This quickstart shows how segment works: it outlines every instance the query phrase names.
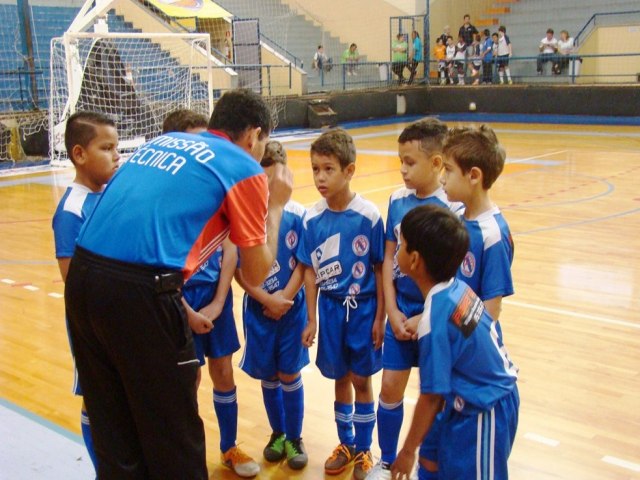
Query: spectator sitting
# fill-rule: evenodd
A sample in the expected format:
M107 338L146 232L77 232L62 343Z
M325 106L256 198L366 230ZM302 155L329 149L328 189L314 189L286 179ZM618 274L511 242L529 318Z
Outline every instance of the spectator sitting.
M575 43L574 38L570 36L567 30L562 30L560 33L560 39L557 44L558 52L557 61L555 65L554 72L556 74L561 74L563 70L567 68L569 64L570 55L575 54Z
M537 71L540 76L543 72L543 64L551 61L555 63L556 57L556 53L558 49L558 42L554 35L554 30L550 28L546 31L546 36L540 41L539 48L540 52L537 59Z
M346 65L345 70L346 68L347 75L357 75L357 66L359 59L359 55L356 44L352 43L349 48L344 51L341 58L342 63Z
M328 57L325 53L322 45L318 45L317 51L314 55L313 60L313 68L321 72L322 70L329 72L332 68L332 59Z
M405 81L403 72L408 60L408 44L404 34L402 33L398 33L392 43L392 70L395 75L397 75L399 83L403 84Z

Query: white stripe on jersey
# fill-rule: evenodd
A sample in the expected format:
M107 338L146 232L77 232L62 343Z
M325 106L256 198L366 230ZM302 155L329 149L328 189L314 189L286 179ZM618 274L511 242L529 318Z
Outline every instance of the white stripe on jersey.
M499 207L495 207L490 210L482 214L475 219L477 222L481 230L483 239L484 250L488 249L502 240L502 236L500 226L494 216L500 213Z
M356 193L354 197L344 211L353 210L371 221L372 225L374 225L380 220L381 216L379 211L375 204L365 199ZM317 216L321 215L324 211L329 209L326 199L323 198L308 210L303 222L303 225L306 229L308 221Z
M423 313L418 325L418 339L430 333L431 329L431 324L430 320L431 314L431 309L432 299L434 295L447 288L453 283L454 279L453 278L448 281L439 283L433 286L427 295L425 300Z
M90 189L85 186L76 183L71 184L71 190L64 204L63 210L67 212L72 213L78 217L82 219L82 209L87 196L90 193L92 193Z
M222 231L215 237L206 245L204 247L201 252L198 260L200 264L207 260L215 251L222 243L228 235L230 231L230 227L228 227Z

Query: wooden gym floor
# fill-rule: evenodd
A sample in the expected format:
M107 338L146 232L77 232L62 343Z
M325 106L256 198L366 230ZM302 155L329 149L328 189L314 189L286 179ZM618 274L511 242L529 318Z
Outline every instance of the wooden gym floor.
M518 435L510 461L511 478L584 480L640 478L640 241L640 132L633 127L514 124L492 124L508 154L508 165L492 190L493 200L501 207L511 227L516 247L513 271L516 293L505 300L501 319L507 348L520 369L519 387L522 399ZM71 396L72 367L64 321L63 290L54 256L51 220L56 204L74 173L69 169L0 177L0 298L0 400L34 421L51 425L78 441L80 400ZM304 372L306 402L303 435L311 463L302 472L294 473L284 465L264 465L259 478L323 479L323 462L338 442L333 416L333 385L311 365ZM404 123L351 129L359 153L353 189L377 204L385 217L388 197L401 183L396 141ZM259 461L270 432L262 404L260 384L236 369L240 411L238 440L243 449ZM313 184L307 156L311 135L284 138L296 183L293 198L308 206L319 198ZM217 425L211 402L211 384L205 370L199 396L207 437L210 478L236 478L219 464ZM404 438L418 391L415 371L406 394ZM24 465L24 478L54 478L28 469L34 465ZM242 292L236 285L234 293L238 324ZM379 394L380 374L374 378L375 397ZM374 433L373 455L380 454ZM350 470L337 479L350 478ZM13 457L5 451L0 459ZM241 351L233 359L237 366Z

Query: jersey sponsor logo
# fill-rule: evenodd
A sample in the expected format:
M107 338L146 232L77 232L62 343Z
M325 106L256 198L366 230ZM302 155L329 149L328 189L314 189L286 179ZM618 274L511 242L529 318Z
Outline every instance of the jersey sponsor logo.
M464 292L453 313L450 318L450 319L461 331L464 337L467 338L473 333L479 322L484 309L484 304L475 294L471 289L467 287Z
M341 265L339 261L335 261L318 270L316 276L316 284L320 283L331 278L339 275L342 273L342 269Z
M318 270L321 263L339 255L340 251L340 233L336 233L330 237L313 251L311 257L312 263L316 271Z
M281 269L281 268L278 261L276 260L275 260L270 269L267 275L267 278L269 278L277 274Z
M471 251L468 251L460 267L461 272L465 277L470 278L472 277L475 271L476 262L475 257Z
M297 262L294 256L292 256L289 258L289 262L288 262L290 270L292 270L292 271L296 268L297 264Z
M364 235L359 235L355 237L352 243L352 249L355 255L359 256L363 256L367 254L369 250L369 239Z
M350 295L352 296L356 296L360 293L361 289L360 285L356 283L354 283L350 285L348 290Z
M353 266L351 270L352 275L355 279L359 279L363 277L366 271L366 268L363 262L359 261L358 260Z
M298 242L298 237L297 233L293 230L291 230L285 235L285 240L287 247L291 250L295 248Z

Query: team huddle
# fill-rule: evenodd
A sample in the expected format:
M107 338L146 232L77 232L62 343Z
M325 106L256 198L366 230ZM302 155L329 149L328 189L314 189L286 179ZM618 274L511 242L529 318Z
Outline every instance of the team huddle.
M334 414L339 443L324 463L324 473L336 476L352 466L354 479L505 479L518 421L517 369L504 346L500 315L502 298L514 294L511 272L514 251L509 227L488 193L504 167L506 154L490 127L450 129L434 117L408 124L397 140L404 186L390 195L386 225L376 205L350 189L356 170L356 148L350 135L339 127L325 131L309 147L314 183L322 199L308 209L290 199L293 183L284 146L268 139L273 126L269 109L260 96L245 89L223 94L209 119L188 110L174 112L165 119L162 136L145 144L119 168L117 127L108 117L92 112L77 112L66 121L65 145L77 176L62 198L53 219L56 255L65 285L67 324L79 380L75 393L83 395L82 432L99 479L208 479L203 424L198 412L197 397L201 366L207 365L213 384L213 402L220 433L221 462L241 477L259 476L260 465L237 446L238 402L231 358L241 348L233 312L232 279L245 290L242 309L245 342L239 368L261 382L264 406L272 433L262 453L266 462L285 462L292 471L306 468L309 459L303 442L304 392L301 370L310 362L308 349L317 341L316 364L323 376L335 382ZM412 367L419 367L420 393L407 436L399 449L405 391ZM376 407L371 377L382 370L382 385ZM371 440L376 425L381 459L374 463Z

